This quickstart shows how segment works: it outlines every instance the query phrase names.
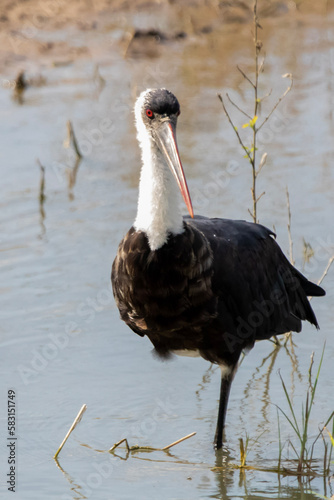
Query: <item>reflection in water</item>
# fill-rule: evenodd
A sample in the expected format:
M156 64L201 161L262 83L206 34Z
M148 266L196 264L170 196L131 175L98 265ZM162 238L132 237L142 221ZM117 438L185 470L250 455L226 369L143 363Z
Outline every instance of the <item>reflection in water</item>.
M217 484L219 494L214 496L213 498L222 498L228 500L232 497L227 493L233 491L233 485L235 484L235 480L234 475L238 473L237 471L233 469L228 467L228 465L232 460L232 458L229 451L224 448L216 451L216 455L215 466L217 470L214 469L215 475L215 480Z
M46 233L45 219L45 217L44 202L42 205L41 201L39 205L40 219L40 223L41 231L39 237L42 240Z
M70 474L65 471L60 464L57 458L53 458L59 470L61 470L61 471L71 487L71 491L75 493L75 496L73 496L73 500L78 500L87 499L88 497L84 495L81 491L82 487L80 484L77 484Z
M41 163L39 159L37 159L37 163L40 169L40 178L39 199L39 204L40 220L41 232L39 237L42 239L44 237L46 230L45 223L44 225L45 216L44 203L46 198L45 193L45 168Z
M73 167L67 169L68 177L68 196L70 201L73 201L74 199L73 189L75 185L78 171L81 161L82 157L77 156Z
M24 102L24 93L27 87L27 82L26 80L24 71L20 71L14 83L13 100L17 102L18 104L22 105Z
M263 388L262 396L260 399L263 403L261 410L262 417L267 424L271 423L268 415L269 407L271 403L270 394L270 381L277 359L279 353L283 347L286 354L291 364L291 392L290 396L292 402L294 397L295 387L295 376L297 375L300 381L302 378L298 365L298 359L294 350L294 345L291 338L290 343L290 349L287 344L282 345L279 343L273 343L274 346L272 351L268 355L264 357L262 361L255 370L249 380L245 388L244 393L245 396L242 400L241 404L242 414L247 415L247 411L246 407L247 403L247 399L250 399L255 390L255 387L260 383ZM265 372L261 374L262 369L266 364L269 359L269 363Z
M287 340L284 344L285 351L288 356L289 356L291 364L291 401L293 401L293 397L295 393L295 376L297 375L300 382L302 381L303 377L300 371L299 366L298 358L295 352L295 348L296 346L293 340L291 332L287 335ZM286 347L288 342L289 342L290 346L290 348Z
M196 391L196 395L200 402L200 395L201 391L205 390L205 388L211 381L212 375L219 369L218 365L211 363L209 367L210 368L207 368L202 377L202 382L198 384L199 388Z
M65 148L69 149L72 145L73 156L71 153L70 157L74 156L74 165L71 167L67 167L68 181L68 196L70 201L74 200L73 188L74 188L76 181L78 170L83 156L79 148L75 133L74 132L73 125L69 119L67 122L67 138L65 139L63 144Z
M241 467L232 462L228 453L224 451L216 454L216 465L212 470L214 474L218 492L209 497L214 498L227 500L235 498L235 486L237 482L240 491L238 497L257 499L262 500L273 497L279 499L284 498L295 499L306 498L313 499L317 498L317 494L312 491L312 483L317 474L307 474L299 476L287 469L280 473L277 472L277 467L268 465L262 468L249 466ZM322 498L327 498L328 489L332 496L331 478L324 478L324 490L325 496ZM254 473L261 477L262 488L253 488ZM290 483L285 481L282 485L282 480L292 475ZM200 488L205 489L204 483Z
M106 84L106 80L104 79L100 73L99 66L96 64L94 69L93 80L95 87L96 95L95 93L96 98L100 98L99 97Z

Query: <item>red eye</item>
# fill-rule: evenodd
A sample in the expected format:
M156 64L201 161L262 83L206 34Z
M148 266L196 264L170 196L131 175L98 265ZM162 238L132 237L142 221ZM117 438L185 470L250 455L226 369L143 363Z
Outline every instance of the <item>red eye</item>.
M153 117L153 111L151 109L147 109L146 112L147 118L148 116L151 120Z

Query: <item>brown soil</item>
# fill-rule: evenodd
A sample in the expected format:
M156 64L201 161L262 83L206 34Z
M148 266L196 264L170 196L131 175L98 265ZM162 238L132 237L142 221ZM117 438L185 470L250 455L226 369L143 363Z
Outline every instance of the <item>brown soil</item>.
M116 30L121 33L112 48L127 54L128 45L135 39L145 43L164 41L171 38L203 35L233 24L239 25L251 22L253 0L236 0L230 1L208 0L155 0L9 0L0 0L0 72L7 77L13 77L19 69L39 71L44 65L55 64L80 58L98 58L110 48L110 44L101 42ZM295 0L259 0L259 14L261 18L275 18L280 16L325 14L334 9L334 0ZM96 41L96 36L100 36L100 41Z

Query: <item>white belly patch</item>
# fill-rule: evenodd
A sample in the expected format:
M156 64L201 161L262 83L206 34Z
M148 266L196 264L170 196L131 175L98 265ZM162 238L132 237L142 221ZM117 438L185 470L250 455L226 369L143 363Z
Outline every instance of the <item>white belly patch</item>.
M177 350L173 350L172 352L177 355L181 356L194 357L200 357L200 355L199 350L195 349L196 350L183 349L179 349Z

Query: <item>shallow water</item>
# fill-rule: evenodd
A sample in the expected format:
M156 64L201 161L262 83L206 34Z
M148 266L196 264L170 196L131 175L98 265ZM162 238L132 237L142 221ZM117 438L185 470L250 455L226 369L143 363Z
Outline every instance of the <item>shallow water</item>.
M333 409L334 380L333 375L333 268L325 279L326 298L312 300L322 330L318 331L306 324L301 335L294 334L295 348L282 348L269 358L273 343L259 342L244 360L234 382L227 417L227 450L216 455L212 448L219 391L219 370L200 359L178 358L163 364L152 356L150 342L133 334L120 320L111 295L110 268L120 240L135 217L140 161L133 122L132 107L136 93L147 87L165 86L177 94L182 108L178 129L178 142L195 210L203 215L250 219L247 210L251 206L250 171L215 94L228 92L242 103L237 90L250 99L250 93L235 66L252 71L250 26L240 26L159 46L159 58L137 57L130 51L126 60L117 49L101 60L81 60L65 66L43 68L46 85L27 89L22 105L13 100L5 88L0 93L2 114L0 164L2 184L1 209L1 317L0 330L1 430L1 492L6 497L7 450L6 415L8 389L15 388L17 407L17 499L98 499L317 498L313 492L328 496L334 495L326 479L314 478L311 483L265 471L239 471L223 465L227 462L239 463L239 438L249 436L253 444L247 463L258 468L276 467L279 451L276 404L288 410L278 372L282 374L299 415L308 383L308 367L313 350L317 367L325 340L326 350L310 425L312 439ZM266 191L259 204L259 219L264 225L275 228L281 248L288 253L286 185L290 193L294 250L297 267L302 268L303 238L310 243L316 254L303 271L314 281L320 278L334 249L333 214L334 199L333 98L334 74L332 53L334 20L331 16L299 20L280 18L263 22L266 64L261 80L261 93L274 89L262 107L264 117L290 82L280 76L291 72L295 76L293 89L264 129L258 152L268 152L268 161L259 178L258 192ZM124 449L117 452L122 458L109 455L106 450L126 436L130 445L164 446L195 430L198 434L169 452L136 453L128 457ZM71 119L84 157L78 168L75 185L68 189L68 170L74 166L73 155L63 147L67 119ZM88 404L85 415L60 454L58 467L52 457L83 403ZM295 442L292 430L280 416L284 458L295 458L288 440ZM42 213L38 198L40 173L36 158L46 167L46 198ZM106 83L102 89L94 74L96 62ZM246 121L231 109L239 128ZM321 442L315 456L324 457ZM102 34L95 44L104 42Z

